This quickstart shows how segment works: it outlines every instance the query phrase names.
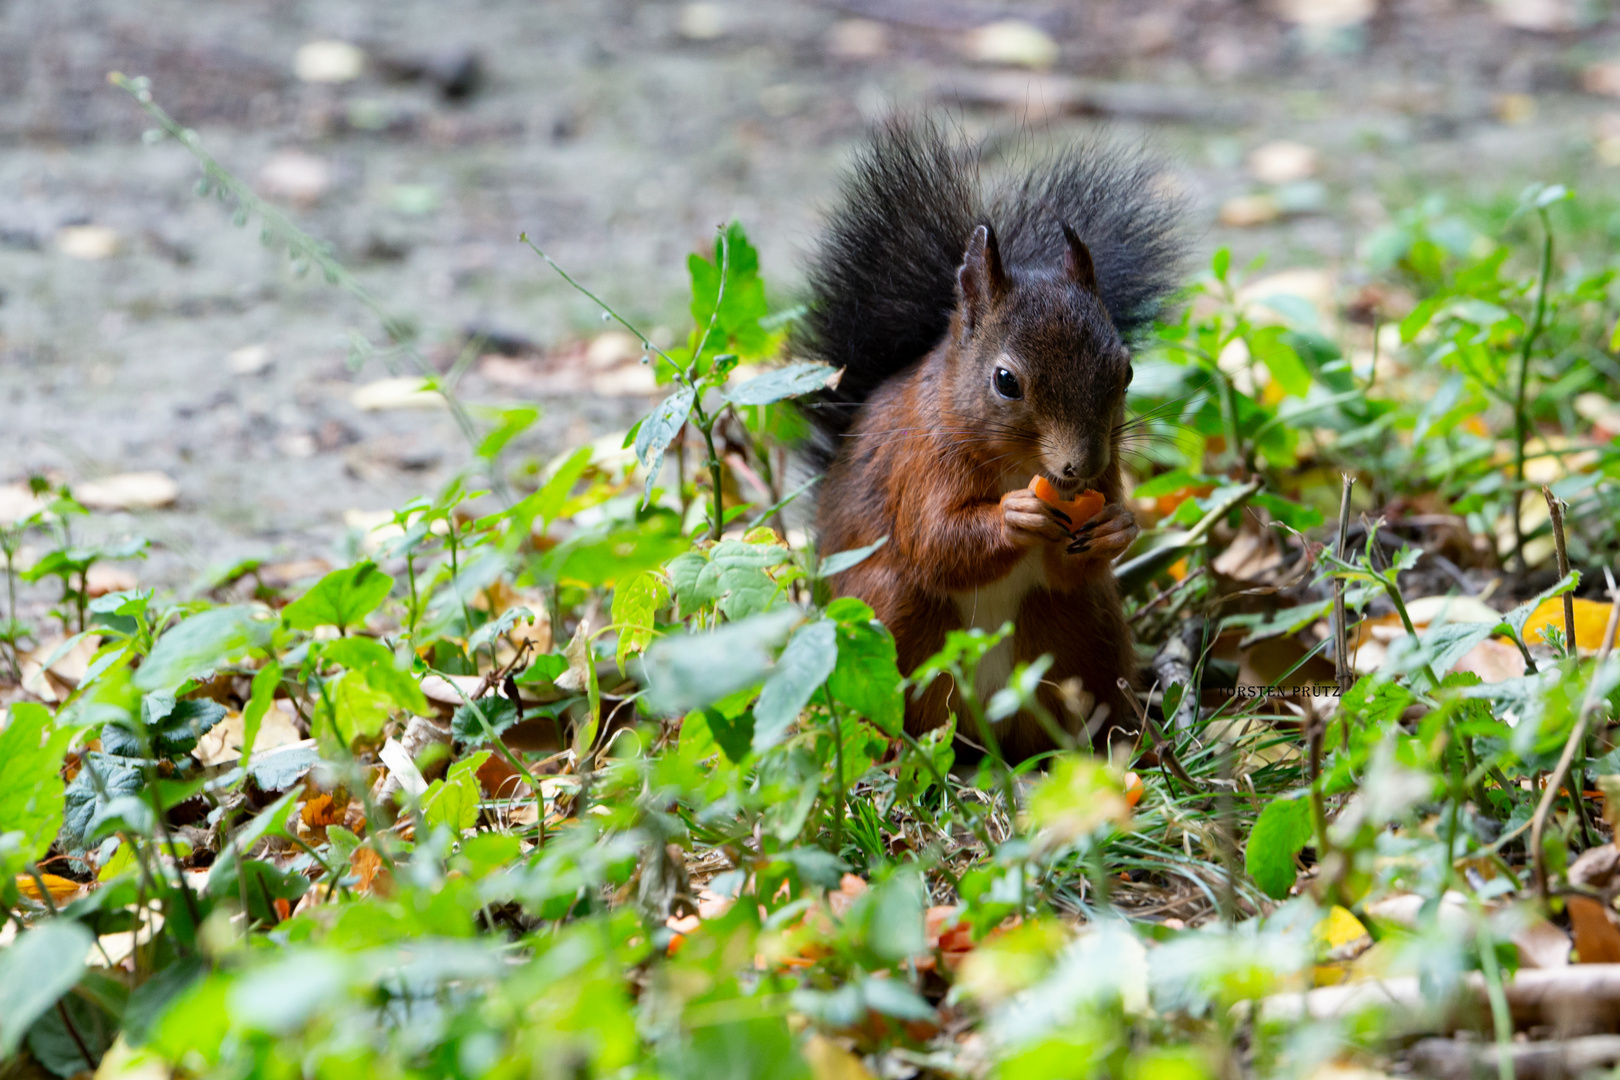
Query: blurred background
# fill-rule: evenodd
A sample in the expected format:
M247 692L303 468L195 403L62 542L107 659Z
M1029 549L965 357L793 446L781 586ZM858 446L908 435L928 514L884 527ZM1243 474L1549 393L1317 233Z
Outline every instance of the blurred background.
M1462 216L1501 226L1529 181L1564 182L1580 191L1581 234L1611 247L1620 229L1620 35L1606 3L1569 0L1110 0L1065 3L914 0L675 3L622 0L434 2L0 0L0 522L21 512L31 474L67 481L96 514L85 529L146 535L154 544L140 583L183 587L242 557L262 557L290 580L412 496L433 492L467 462L467 444L436 398L413 392L374 312L259 243L259 227L232 228L232 207L197 193L198 163L175 141L142 141L153 121L106 74L150 77L152 94L225 167L330 249L389 310L418 324L423 354L476 406L535 400L545 413L516 449L539 462L570 444L623 432L655 393L638 348L517 240L524 230L572 273L664 343L686 333L686 254L711 245L715 225L737 218L759 248L773 308L791 306L818 219L863 128L895 109L947 109L967 131L1009 151L1099 129L1161 149L1194 204L1199 265L1224 244L1240 265L1263 252L1292 292L1330 309L1355 304L1365 286L1345 264L1406 209L1435 199ZM101 563L101 589L132 586L117 563Z

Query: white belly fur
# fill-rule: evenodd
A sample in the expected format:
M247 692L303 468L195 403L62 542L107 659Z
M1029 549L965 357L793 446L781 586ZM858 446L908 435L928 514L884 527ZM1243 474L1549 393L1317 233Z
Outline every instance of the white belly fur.
M965 627L993 632L1010 620L1016 624L1023 599L1034 589L1047 587L1044 554L1038 547L1028 553L1007 575L993 583L968 592L954 593L952 597ZM1014 664L1013 644L1010 637L985 655L976 672L975 691L982 705L987 704L990 696L1007 684Z

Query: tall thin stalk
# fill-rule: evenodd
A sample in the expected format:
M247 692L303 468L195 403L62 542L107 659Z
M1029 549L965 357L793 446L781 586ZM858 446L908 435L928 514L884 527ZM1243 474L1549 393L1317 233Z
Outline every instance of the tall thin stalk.
M1519 569L1526 569L1521 513L1524 493L1526 446L1529 435L1529 419L1527 403L1527 392L1532 351L1545 326L1546 299L1553 254L1553 233L1546 208L1537 208L1544 232L1536 301L1531 325L1524 338L1519 357L1514 403L1515 447L1513 510L1514 550Z

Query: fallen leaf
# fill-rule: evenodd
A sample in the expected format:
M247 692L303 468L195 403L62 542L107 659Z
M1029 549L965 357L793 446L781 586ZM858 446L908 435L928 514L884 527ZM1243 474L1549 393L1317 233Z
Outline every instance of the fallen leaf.
M1008 19L994 22L970 32L965 39L966 52L973 59L981 63L1042 69L1050 67L1059 57L1059 48L1055 40L1041 28L1022 20Z
M1301 26L1326 29L1354 26L1368 20L1376 11L1376 0L1276 0L1274 7L1279 17L1285 21Z
M233 374L246 377L260 374L269 368L271 361L271 353L265 344L252 344L237 349L228 354L226 358L227 367Z
M1237 228L1249 228L1276 221L1281 215L1281 208L1276 198L1268 194L1253 194L1233 197L1222 204L1219 213L1219 220L1222 225Z
M259 171L259 183L267 194L306 206L312 205L320 200L332 186L333 180L331 167L325 160L297 150L289 150L273 155Z
M359 893L376 893L380 895L389 895L393 890L393 883L391 875L375 850L368 846L363 846L356 849L350 857L350 867L358 879L356 888Z
M1565 932L1545 919L1538 918L1518 930L1510 939L1517 949L1521 967L1547 969L1569 966L1572 946L1570 938Z
M813 1032L805 1043L803 1049L804 1058L810 1069L812 1080L871 1080L872 1075L859 1058L827 1036Z
M1613 963L1620 962L1620 932L1603 904L1596 899L1579 895L1565 897L1572 925L1575 951L1580 964Z
M62 228L55 234L55 246L60 253L70 258L87 261L100 261L116 255L122 246L121 238L117 232L107 227L94 225L77 225Z
M365 56L362 50L350 43L338 40L315 40L300 46L294 55L293 70L298 80L308 83L340 83L354 80L363 72Z
M1517 646L1503 639L1489 639L1478 644L1460 659L1452 668L1452 672L1467 672L1475 674L1485 683L1497 683L1522 676L1526 670L1525 659Z
M869 19L853 18L841 20L834 25L827 35L826 46L828 54L834 58L846 60L866 60L882 58L890 51L889 29L884 23Z
M350 404L363 411L425 410L446 408L446 402L442 395L428 388L427 380L420 376L401 376L376 380L357 387L350 393Z
M1318 167L1318 156L1315 149L1303 144L1286 140L1274 140L1259 147L1250 154L1248 161L1249 172L1262 183L1277 185L1304 180L1316 174Z
M108 511L162 508L175 502L179 494L179 484L163 472L147 471L119 474L75 486L72 490L78 501L89 508Z
M41 873L40 877L49 893L54 904L61 905L78 893L81 887L79 882L48 873ZM15 882L20 894L37 903L43 903L39 886L32 875L16 875Z
M1574 598L1576 645L1583 654L1594 654L1601 648L1608 623L1610 604L1581 598ZM1565 626L1562 597L1555 597L1541 602L1524 625L1523 636L1527 643L1546 642L1546 630L1556 627L1561 633Z

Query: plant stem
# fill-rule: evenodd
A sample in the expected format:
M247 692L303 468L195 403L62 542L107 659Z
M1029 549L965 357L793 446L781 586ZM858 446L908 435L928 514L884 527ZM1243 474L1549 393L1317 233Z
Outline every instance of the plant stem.
M1583 743L1586 730L1600 700L1596 693L1598 678L1614 647L1617 630L1620 625L1620 589L1612 590L1613 599L1602 644L1594 671L1581 707L1557 765L1551 774L1532 818L1530 847L1537 886L1544 905L1550 898L1543 848L1543 835L1547 818L1568 773L1578 747ZM1577 791L1572 797L1578 799L1584 797Z
M843 830L843 823L846 811L846 802L842 724L841 716L830 693L824 685L821 689L833 722L835 771L835 811L832 829L832 844L833 852L836 856L842 850Z
M1514 551L1520 571L1527 569L1524 552L1524 540L1521 514L1525 476L1525 449L1529 434L1529 420L1527 406L1527 390L1531 357L1534 345L1545 327L1546 297L1553 255L1553 236L1548 215L1544 208L1538 210L1544 233L1536 302L1531 326L1525 336L1520 352L1514 403L1515 437L1515 486L1513 496Z

